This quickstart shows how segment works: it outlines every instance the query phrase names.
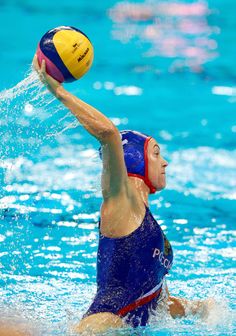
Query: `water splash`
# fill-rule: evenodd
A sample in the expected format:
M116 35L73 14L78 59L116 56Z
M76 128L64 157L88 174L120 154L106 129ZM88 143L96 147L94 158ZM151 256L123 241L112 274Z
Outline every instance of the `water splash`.
M58 141L58 137L64 132L69 129L77 127L80 124L68 113L64 113L65 107L58 102L54 96L50 94L43 84L38 79L38 74L31 69L26 73L26 77L14 87L0 92L0 133L1 137L0 154L0 181L2 186L8 182L17 170L19 165L27 164L27 160L34 159L37 161L38 154L43 146L52 146Z
M18 96L27 93L30 89L35 88L39 88L40 86L40 82L39 82L37 73L31 68L26 72L24 79L17 84L12 88L3 90L0 94L1 103L5 101L6 99L9 100L15 99Z

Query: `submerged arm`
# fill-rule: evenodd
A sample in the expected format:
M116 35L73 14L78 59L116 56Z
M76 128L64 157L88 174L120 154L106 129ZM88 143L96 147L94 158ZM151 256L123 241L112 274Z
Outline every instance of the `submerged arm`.
M167 302L169 310L170 313L173 318L184 317L191 315L197 315L203 318L206 318L215 304L215 300L213 298L209 298L204 300L189 300L182 298L170 296L168 289L167 288L168 297Z
M205 300L203 301L200 300L192 301L182 298L174 297L170 296L168 299L168 304L170 313L173 318L184 317L190 315L202 315L203 311L205 308Z

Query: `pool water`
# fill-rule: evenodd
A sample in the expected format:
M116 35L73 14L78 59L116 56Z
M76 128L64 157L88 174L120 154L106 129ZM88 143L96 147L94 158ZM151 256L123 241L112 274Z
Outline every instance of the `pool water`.
M100 180L101 164L97 151L99 145L51 95L38 83L36 74L29 67L39 39L47 30L60 25L71 25L85 31L92 40L95 50L94 66L81 81L65 85L68 90L106 114L119 129L134 129L152 135L160 144L162 153L169 163L167 170L167 188L160 193L150 196L150 208L171 242L174 250L174 263L167 281L171 295L193 299L213 297L219 302L206 321L194 317L174 320L159 311L148 327L137 331L136 335L232 335L236 333L236 291L236 231L235 227L236 183L236 114L235 19L236 4L234 0L182 1L123 1L90 2L83 0L66 2L59 0L55 3L27 1L0 1L0 17L4 28L1 32L0 133L0 311L1 315L25 319L38 328L40 335L71 335L70 326L77 322L89 306L96 289L96 255L98 239L97 225L101 201ZM123 330L124 335L135 335L133 330ZM12 22L19 22L17 33Z

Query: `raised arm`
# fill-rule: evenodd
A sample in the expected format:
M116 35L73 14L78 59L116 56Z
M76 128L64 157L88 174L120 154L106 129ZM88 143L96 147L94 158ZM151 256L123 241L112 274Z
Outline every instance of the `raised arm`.
M104 200L114 197L122 193L127 191L128 177L123 155L123 151L120 134L118 130L112 122L104 115L96 109L65 90L61 84L46 73L44 60L40 69L36 56L35 55L33 62L34 67L38 73L41 80L54 95L58 99L68 108L86 130L99 141L102 147L103 170L102 179L102 189Z

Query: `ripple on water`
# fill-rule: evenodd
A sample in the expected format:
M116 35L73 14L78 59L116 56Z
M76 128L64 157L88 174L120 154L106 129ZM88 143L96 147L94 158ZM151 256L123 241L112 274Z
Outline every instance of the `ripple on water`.
M192 194L203 199L215 199L219 198L234 199L234 191L236 184L236 175L234 167L236 166L236 152L222 149L218 149L207 147L200 147L198 148L181 150L174 152L170 156L170 165L167 169L168 175L168 184L169 188L185 193L187 195Z

